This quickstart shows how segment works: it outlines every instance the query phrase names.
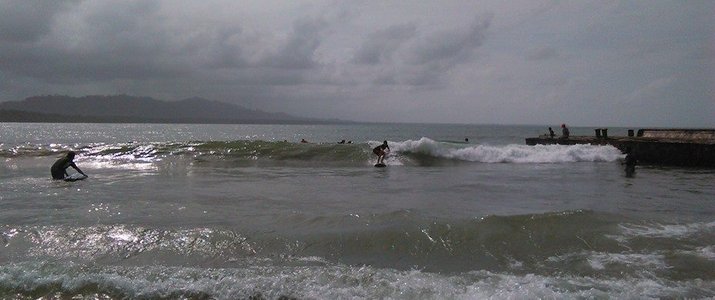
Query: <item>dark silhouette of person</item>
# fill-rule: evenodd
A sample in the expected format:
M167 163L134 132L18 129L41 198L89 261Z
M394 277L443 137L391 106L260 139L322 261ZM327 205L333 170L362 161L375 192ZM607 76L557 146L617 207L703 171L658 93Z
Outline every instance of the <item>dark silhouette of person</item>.
M633 152L630 147L626 149L626 155L624 163L625 165L625 172L627 177L633 177L637 163L638 162L637 158Z
M79 169L73 161L76 155L76 153L70 150L65 156L59 159L52 165L51 170L51 174L53 179L58 180L64 180L69 175L66 170L67 168L72 167L78 172L86 177L88 177L84 172Z
M552 128L550 127L547 129L549 130L549 134L550 138L554 138L555 136L555 134Z
M469 143L469 139L467 138L464 139L465 143Z
M339 142L337 143L340 144L345 144L346 142L344 139Z
M373 149L373 153L378 156L377 164L384 164L384 160L385 156L389 151L390 149L386 140L382 144L378 146Z
M568 138L570 136L570 132L565 123L561 125L562 129L562 138Z
M302 140L299 142L304 143L308 143L308 141L304 139L300 139Z

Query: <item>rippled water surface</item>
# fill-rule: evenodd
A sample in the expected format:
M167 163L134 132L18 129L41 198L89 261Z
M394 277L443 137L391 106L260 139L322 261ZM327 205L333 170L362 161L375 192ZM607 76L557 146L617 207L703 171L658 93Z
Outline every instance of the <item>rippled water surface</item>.
M524 138L547 131L541 127L517 126L390 124L314 125L0 124L0 298L174 298L217 299L292 297L300 299L371 298L422 299L531 298L715 298L715 170L639 166L634 177L624 177L621 152L609 146L524 146ZM91 177L79 182L50 181L49 166L69 149L78 152L76 164ZM386 168L373 168L375 158L370 149L387 139L391 149ZM590 128L574 128L571 134L590 134ZM626 129L613 128L612 135L625 134ZM352 144L337 144L344 139Z

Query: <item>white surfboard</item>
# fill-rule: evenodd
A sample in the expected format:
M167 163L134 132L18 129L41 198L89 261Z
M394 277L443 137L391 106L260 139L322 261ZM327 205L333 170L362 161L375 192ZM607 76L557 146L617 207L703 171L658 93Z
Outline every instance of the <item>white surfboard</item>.
M87 176L79 173L76 173L64 178L64 181L72 182L75 181L83 180L89 177Z

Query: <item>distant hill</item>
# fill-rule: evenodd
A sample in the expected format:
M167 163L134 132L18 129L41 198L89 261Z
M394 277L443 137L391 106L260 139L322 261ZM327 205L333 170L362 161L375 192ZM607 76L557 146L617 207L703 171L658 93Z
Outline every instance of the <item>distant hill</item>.
M29 97L22 101L6 102L0 102L0 121L5 122L82 122L105 123L252 123L343 123L338 120L329 120L302 118L293 116L283 113L272 113L249 109L233 104L199 98L191 98L179 101L162 101L147 97L137 97L124 95L71 97L54 95Z

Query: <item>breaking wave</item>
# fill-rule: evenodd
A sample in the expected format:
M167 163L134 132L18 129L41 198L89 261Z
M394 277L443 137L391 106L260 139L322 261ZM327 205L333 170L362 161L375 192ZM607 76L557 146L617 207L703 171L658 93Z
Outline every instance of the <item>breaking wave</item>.
M415 141L391 142L391 150L399 154L403 154L416 159L429 159L438 158L461 161L489 163L557 163L580 162L605 162L616 161L623 156L619 150L611 146L600 146L587 144L583 145L540 145L532 146L511 144L502 146L482 145L468 145L451 143L437 142L428 138L422 138Z
M361 166L373 162L375 158L371 150L380 142L371 142L359 144L301 144L284 142L250 141L209 141L146 143L129 143L74 145L51 144L47 145L21 145L9 148L0 149L0 157L12 158L58 156L71 149L79 153L78 161L88 161L98 163L108 163L139 164L156 162L167 158L179 156L202 160L219 160L265 162L320 162L320 163ZM387 157L387 163L394 165L427 165L439 162L519 163L523 164L534 163L612 162L622 158L621 152L612 146L583 145L542 145L532 146L511 144L507 145L475 145L444 142L438 142L428 138L422 138L418 140L390 141L391 154Z

